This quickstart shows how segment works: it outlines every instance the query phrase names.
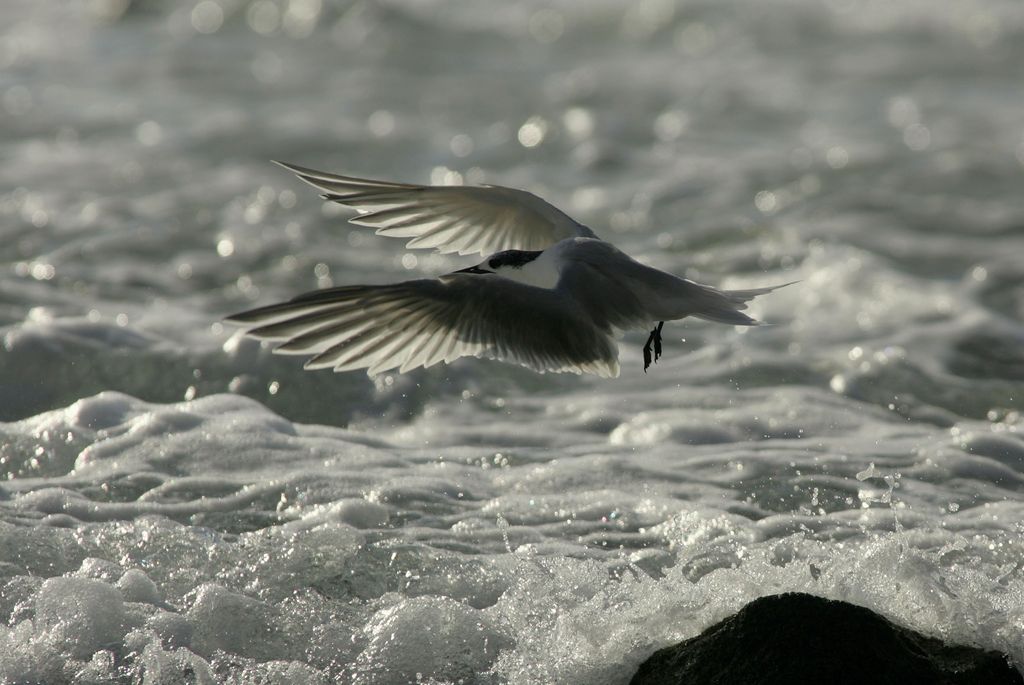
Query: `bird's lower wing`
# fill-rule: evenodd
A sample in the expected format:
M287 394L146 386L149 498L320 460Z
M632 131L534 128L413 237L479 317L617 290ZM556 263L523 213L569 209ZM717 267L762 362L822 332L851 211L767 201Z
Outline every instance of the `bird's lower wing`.
M594 237L594 233L542 199L525 191L497 186L421 186L347 177L280 162L276 162L322 192L324 198L356 209L360 214L351 223L376 228L379 235L409 239L408 248L433 248L443 253L473 254L478 253L488 255L505 249L540 250L569 237Z
M228 322L255 327L246 333L260 339L280 341L274 352L310 356L305 368L331 368L340 372L365 368L370 376L393 369L403 372L467 356L492 358L524 365L538 371L589 373L605 377L618 376L617 348L608 331L597 327L561 293L518 283L492 275L453 274L436 279L425 279L380 286L348 286L312 292L284 303L243 312L229 318Z

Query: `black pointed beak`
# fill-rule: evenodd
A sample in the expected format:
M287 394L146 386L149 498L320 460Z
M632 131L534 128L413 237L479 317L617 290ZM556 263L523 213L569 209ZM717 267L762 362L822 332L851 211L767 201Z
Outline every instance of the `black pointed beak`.
M482 274L490 274L494 272L482 268L478 266L473 266L464 269L458 270L452 273L459 273Z

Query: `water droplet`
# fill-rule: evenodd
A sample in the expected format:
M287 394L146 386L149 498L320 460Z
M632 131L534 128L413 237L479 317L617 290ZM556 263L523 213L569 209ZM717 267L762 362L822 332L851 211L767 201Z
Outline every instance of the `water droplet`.
M527 148L532 148L537 146L543 141L548 129L548 124L543 118L536 116L527 120L518 130L517 138L521 145Z
M191 22L193 27L197 32L205 34L211 34L217 32L222 26L224 19L224 12L220 5L212 0L202 0L193 9L191 13Z

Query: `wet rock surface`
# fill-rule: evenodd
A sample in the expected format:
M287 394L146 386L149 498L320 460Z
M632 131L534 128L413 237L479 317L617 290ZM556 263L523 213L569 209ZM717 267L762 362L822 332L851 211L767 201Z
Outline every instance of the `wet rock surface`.
M950 645L897 625L866 608L801 593L791 593L760 598L698 636L656 652L639 667L631 685L689 685L839 683L979 685L1024 684L1024 679L1002 654L962 645Z

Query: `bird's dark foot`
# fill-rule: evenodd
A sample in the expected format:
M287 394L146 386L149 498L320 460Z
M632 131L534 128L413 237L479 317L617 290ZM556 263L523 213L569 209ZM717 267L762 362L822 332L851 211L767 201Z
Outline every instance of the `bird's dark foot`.
M644 367L645 374L652 362L652 345L653 347L653 361L656 363L662 354L662 343L661 332L664 324L663 320L652 330L646 343L643 349Z

